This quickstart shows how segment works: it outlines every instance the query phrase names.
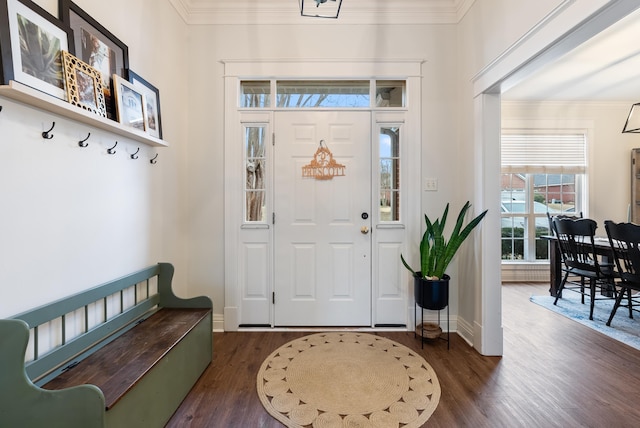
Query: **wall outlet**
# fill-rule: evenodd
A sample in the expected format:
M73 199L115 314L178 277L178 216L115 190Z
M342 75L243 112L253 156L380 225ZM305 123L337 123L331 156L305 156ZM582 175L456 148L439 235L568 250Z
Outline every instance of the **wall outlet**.
M425 178L424 181L424 190L427 191L437 191L438 187L438 182L437 178Z

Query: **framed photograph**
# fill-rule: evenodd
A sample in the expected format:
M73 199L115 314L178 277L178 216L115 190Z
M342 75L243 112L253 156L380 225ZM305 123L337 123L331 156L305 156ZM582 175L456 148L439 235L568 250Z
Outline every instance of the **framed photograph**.
M146 114L147 132L151 135L162 140L161 114L160 109L160 101L159 90L151 84L132 71L128 69L128 77L130 82L145 95L146 101Z
M131 83L115 73L113 76L114 90L116 105L117 120L121 123L143 131L147 130L146 117L146 102L144 94Z
M61 51L72 51L72 31L66 26L39 6L29 0L0 0L0 55L2 84L7 84L12 80L22 83L61 99L65 99L65 85Z
M115 74L124 78L127 78L128 60L128 47L121 41L78 6L70 0L59 0L59 15L61 20L73 30L73 43L75 56L96 69L100 71L107 110L107 115L110 119L117 120L114 105L111 76Z
M67 98L70 103L97 114L106 118L106 112L105 101L102 84L102 77L99 71L64 50L62 53L66 87Z

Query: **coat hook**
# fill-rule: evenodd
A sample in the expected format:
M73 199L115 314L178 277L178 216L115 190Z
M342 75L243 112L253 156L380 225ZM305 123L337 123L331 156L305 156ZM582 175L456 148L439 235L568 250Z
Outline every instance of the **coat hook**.
M150 163L152 164L156 164L157 162L158 153L156 153L156 154L151 160L150 158Z
M139 146L135 153L131 154L131 159L138 159L137 153L138 153L140 149Z
M117 140L112 148L107 149L108 154L114 154L117 152L114 150L118 143Z
M90 138L91 133L89 132L86 138L82 140L78 141L78 145L81 147L87 147L88 145L89 144L85 142Z
M53 138L53 134L48 134L54 129L55 125L55 122L53 122L51 128L47 131L42 132L42 137L45 139L51 139Z
M0 105L0 113L2 111L3 107L3 106Z

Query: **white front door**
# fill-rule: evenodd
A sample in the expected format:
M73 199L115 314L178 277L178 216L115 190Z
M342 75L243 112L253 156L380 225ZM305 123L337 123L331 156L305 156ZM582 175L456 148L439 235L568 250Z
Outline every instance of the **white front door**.
M275 221L274 228L274 326L370 326L372 321L371 282L371 113L361 111L299 112L279 112L275 113L274 186L275 195L274 202ZM335 162L344 166L344 174L327 179L303 175L303 167L311 163L321 143L332 153ZM342 170L337 167L330 171L340 174Z

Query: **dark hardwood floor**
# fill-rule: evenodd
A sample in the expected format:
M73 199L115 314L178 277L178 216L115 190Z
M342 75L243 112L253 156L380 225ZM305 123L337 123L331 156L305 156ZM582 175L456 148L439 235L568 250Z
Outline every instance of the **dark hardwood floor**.
M531 294L545 294L549 285L512 284L503 286L504 353L502 357L483 357L458 336L453 333L450 351L444 341L428 342L422 351L412 332L381 332L376 334L395 340L421 354L434 369L440 382L442 393L439 405L425 427L625 427L640 426L640 352L528 301ZM256 393L256 375L264 359L280 345L309 333L297 332L230 332L214 334L214 360L168 423L168 427L203 427L224 428L283 427L265 412Z

